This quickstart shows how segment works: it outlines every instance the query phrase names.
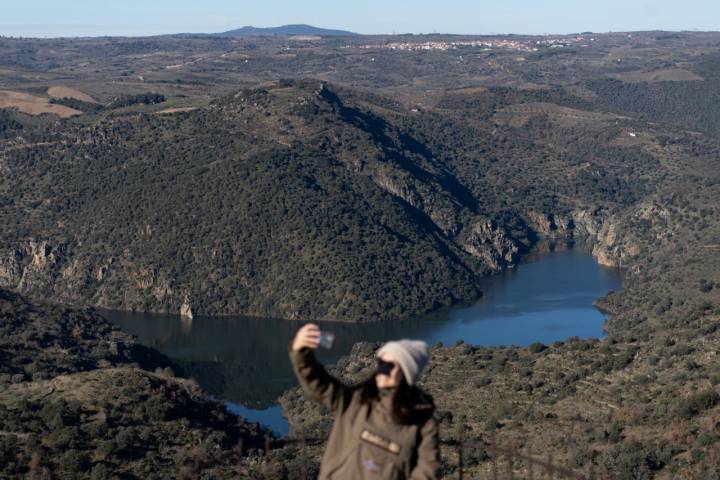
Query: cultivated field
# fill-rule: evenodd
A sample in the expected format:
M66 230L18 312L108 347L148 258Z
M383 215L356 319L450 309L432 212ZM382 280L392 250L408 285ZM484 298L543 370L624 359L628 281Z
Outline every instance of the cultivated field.
M578 124L580 122L597 122L614 120L626 117L604 113L592 112L565 107L551 103L539 102L533 102L531 103L517 104L498 110L494 117L496 122L518 127L522 127L530 118L540 116L546 116L554 120L563 122L568 125Z
M30 115L53 114L62 118L66 118L81 115L80 111L65 106L50 104L48 99L20 92L0 90L0 108L15 108L22 112Z
M73 88L62 86L53 86L48 89L47 93L50 97L59 99L62 98L72 98L81 101L91 103L98 103L95 99L89 95L78 90Z

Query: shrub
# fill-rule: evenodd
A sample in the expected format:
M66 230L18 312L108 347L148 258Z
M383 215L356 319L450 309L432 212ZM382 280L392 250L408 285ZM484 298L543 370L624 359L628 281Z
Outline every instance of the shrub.
M713 390L708 390L710 391L701 392L692 395L686 398L679 400L676 413L681 418L689 419L704 411L712 408L720 402L720 394Z
M110 472L108 468L105 464L99 463L94 465L91 471L90 476L91 480L105 480L110 478Z
M633 440L615 446L607 452L604 463L606 468L611 474L611 478L619 480L625 480L629 479L638 480L649 480L654 478L654 473L662 468L668 459L666 453L663 448L657 449L649 447L638 441Z
M64 453L60 459L60 465L62 469L68 472L81 472L87 469L88 460L87 460L86 456L75 450L71 450Z
M489 385L492 383L492 379L489 377L482 377L476 381L476 385L477 387L481 387Z

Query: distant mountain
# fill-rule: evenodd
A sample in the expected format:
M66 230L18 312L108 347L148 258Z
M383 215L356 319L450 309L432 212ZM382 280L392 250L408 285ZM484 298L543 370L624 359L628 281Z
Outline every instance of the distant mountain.
M333 29L326 29L303 24L298 24L294 25L287 25L276 27L261 28L259 27L247 26L237 29L219 33L211 34L212 36L233 37L262 36L287 35L287 36L298 35L331 36L342 36L359 35L353 32Z

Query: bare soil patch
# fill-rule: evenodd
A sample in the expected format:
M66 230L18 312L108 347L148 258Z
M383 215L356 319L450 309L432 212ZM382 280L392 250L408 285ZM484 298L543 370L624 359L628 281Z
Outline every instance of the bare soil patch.
M193 111L197 109L197 107L178 107L176 108L169 108L155 112L155 114L169 114L186 112Z
M516 104L512 105L498 111L495 115L495 120L500 123L506 123L516 127L522 127L531 116L545 115L557 121L573 123L574 122L589 122L608 121L620 118L626 118L619 115L585 111L566 107L551 103L539 102L530 102L532 103Z
M488 90L486 87L478 86L472 87L466 87L455 89L449 90L450 93L457 94L465 94L470 95L484 92Z
M82 92L73 88L64 86L54 86L49 88L47 92L50 97L58 99L63 98L72 98L81 101L91 103L99 103L94 98L89 95Z
M15 108L24 113L31 115L39 115L47 113L53 114L63 118L67 118L83 114L82 112L65 106L50 104L48 99L20 92L0 90L0 108Z

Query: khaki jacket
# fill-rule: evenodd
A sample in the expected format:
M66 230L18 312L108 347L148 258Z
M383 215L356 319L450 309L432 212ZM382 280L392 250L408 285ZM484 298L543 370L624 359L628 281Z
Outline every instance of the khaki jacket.
M439 460L438 425L433 417L434 407L428 398L421 399L414 407L417 414L410 424L399 424L393 421L390 415L391 396L385 395L368 405L360 402L360 388L346 386L330 375L316 359L312 350L306 348L296 352L290 350L290 357L296 376L308 397L325 405L334 417L334 422L322 460L319 480L365 480L369 479L412 480L430 480L438 478L440 464Z

